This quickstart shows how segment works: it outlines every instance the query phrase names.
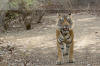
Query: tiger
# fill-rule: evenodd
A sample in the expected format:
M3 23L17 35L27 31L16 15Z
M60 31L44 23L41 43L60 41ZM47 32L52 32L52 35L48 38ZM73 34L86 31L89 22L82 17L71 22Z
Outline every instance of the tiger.
M56 27L57 25L56 32L56 38L57 42L56 40L57 44L57 58L58 56L56 63L57 65L65 63L64 62L64 56L68 56L69 57L69 61L67 62L72 63L74 62L73 57L74 41L74 37L73 28L73 23L71 19L71 14L63 15L58 14L57 17L58 20L57 21ZM66 47L66 53L64 53L64 47Z

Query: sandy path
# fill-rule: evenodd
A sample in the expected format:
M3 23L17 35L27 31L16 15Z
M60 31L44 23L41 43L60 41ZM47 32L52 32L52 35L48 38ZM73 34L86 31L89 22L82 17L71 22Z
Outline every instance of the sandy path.
M56 46L55 29L55 24L56 20L54 19L58 18L54 15L49 15L51 16L43 17L46 18L43 23L39 25L34 29L27 31L23 31L23 32L21 31L17 33L7 33L6 35L2 35L1 37L9 41L13 44L18 46L18 48L23 50L27 50L31 52L33 52L33 63L36 64L43 65L41 64L50 65L55 65L56 57ZM75 50L74 54L76 61L74 64L69 64L65 62L64 66L65 65L80 65L84 66L84 65L88 66L87 65L91 66L91 65L95 66L100 65L100 43L99 45L100 41L100 24L99 20L100 21L99 17L93 16L86 14L77 14L72 16L73 20L75 26L74 26L75 42L75 46L74 50ZM45 25L46 24L48 25Z

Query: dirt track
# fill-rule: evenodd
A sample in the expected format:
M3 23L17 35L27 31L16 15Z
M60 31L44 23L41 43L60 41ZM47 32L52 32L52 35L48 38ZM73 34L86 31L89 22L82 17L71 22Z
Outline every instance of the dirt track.
M44 65L48 66L46 65L52 66L50 65L54 66L57 58L56 53L57 53L56 46L55 29L56 25L55 27L56 20L55 19L57 18L56 15L52 15L44 17L46 19L43 19L43 23L36 26L39 26L31 30L27 31L23 31L23 32L21 31L17 33L9 33L11 32L4 34L2 34L1 37L3 39L5 39L10 42L10 44L16 45L21 51L25 51L25 53L30 52L32 55L32 59L31 57L33 64L34 64L38 66L39 64L39 66L43 65L44 66ZM75 58L75 63L72 64L66 63L68 61L66 60L64 64L66 66L68 65L69 66L99 66L100 64L100 43L99 45L100 41L100 17L92 16L88 14L84 13L83 14L79 14L73 15L72 20L73 18L74 26L75 42L74 54ZM65 57L66 59L68 58L66 57Z

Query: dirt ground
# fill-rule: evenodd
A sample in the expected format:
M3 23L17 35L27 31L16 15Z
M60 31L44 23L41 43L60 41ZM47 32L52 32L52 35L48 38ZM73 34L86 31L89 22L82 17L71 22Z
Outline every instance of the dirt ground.
M5 43L1 43L0 46L7 45L16 46L19 51L26 53L24 54L28 56L24 56L26 57L29 56L31 60L32 61L28 62L27 66L33 66L34 63L34 66L54 66L56 65L57 54L56 41L55 31L56 27L56 21L57 17L56 14L52 14L52 15L45 16L43 20L42 19L43 23L42 24L34 25L34 27L37 26L37 27L31 30L27 31L23 30L24 31L14 32L8 31L8 33L1 34L0 37L1 40L5 40ZM65 57L65 64L64 62L63 66L99 66L100 64L100 17L94 16L95 15L90 15L86 13L81 13L77 14L73 14L72 17L72 18L74 25L74 33L75 37L74 39L75 43L74 50L75 63L70 64L68 63L67 62L67 57ZM20 66L24 66L22 65L17 65ZM29 63L33 63L30 65ZM12 55L11 56L12 58Z

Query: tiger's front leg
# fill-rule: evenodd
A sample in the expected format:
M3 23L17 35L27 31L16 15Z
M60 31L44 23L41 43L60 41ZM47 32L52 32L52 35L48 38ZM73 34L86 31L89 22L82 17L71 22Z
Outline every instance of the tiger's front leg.
M71 46L66 45L66 53L63 55L69 55L70 47Z
M56 30L56 34L57 44L58 55L57 53L58 56L56 64L62 64L63 62L63 58L64 48L63 41L63 37L61 37L60 32L59 30Z
M73 51L74 42L73 41L70 47L69 56L69 63L73 63L74 62Z
M64 47L62 43L61 45L58 41L57 43L58 55L57 61L56 64L58 65L63 64L64 60L63 59Z

